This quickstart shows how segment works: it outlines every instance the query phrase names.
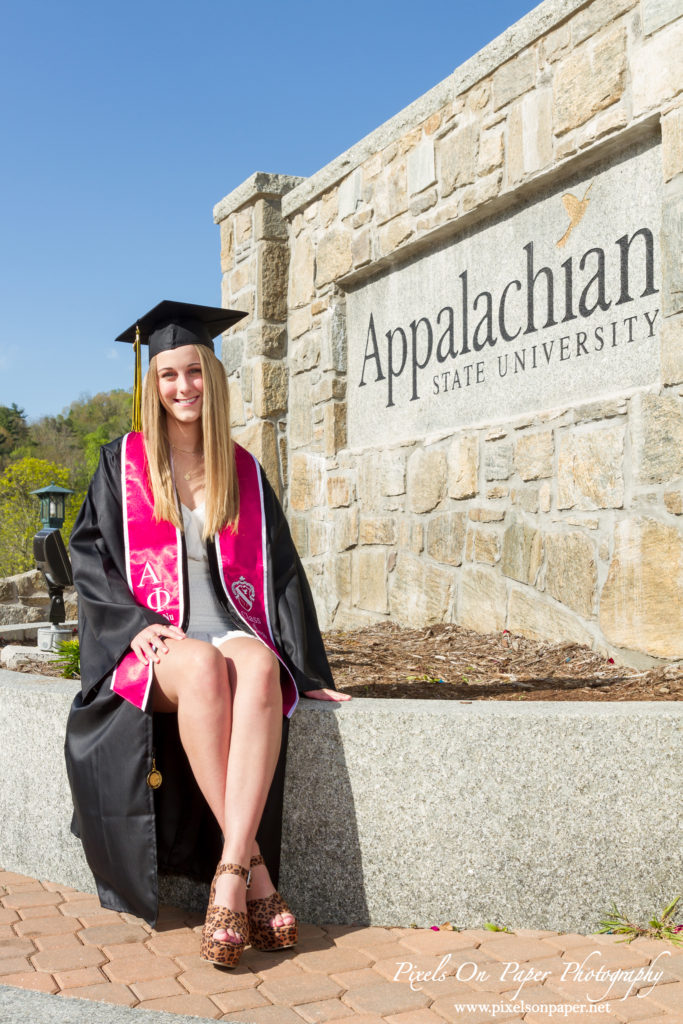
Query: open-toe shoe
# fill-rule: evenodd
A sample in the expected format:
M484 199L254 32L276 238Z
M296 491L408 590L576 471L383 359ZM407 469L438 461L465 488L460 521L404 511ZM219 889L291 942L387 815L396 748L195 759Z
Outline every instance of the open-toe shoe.
M275 892L260 899L247 900L247 910L249 925L249 940L252 946L263 951L276 951L290 947L296 944L298 937L298 928L296 920L291 924L277 926L270 923L277 914L291 914L292 912L279 893ZM260 854L251 858L250 867L252 869L265 862Z
M236 967L242 953L249 940L249 923L247 914L241 911L234 911L227 907L215 904L216 881L224 873L237 875L249 882L249 871L239 864L219 863L212 884L208 907L201 940L200 958L224 967ZM242 937L238 943L229 939L223 941L214 938L215 931L231 929Z

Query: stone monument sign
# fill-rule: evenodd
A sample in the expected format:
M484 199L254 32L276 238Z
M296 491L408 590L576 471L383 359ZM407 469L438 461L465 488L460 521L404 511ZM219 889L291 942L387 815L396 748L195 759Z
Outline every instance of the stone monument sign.
M220 227L223 302L250 313L222 342L236 437L259 457L280 494L311 582L323 627L352 627L387 618L410 626L451 620L481 631L506 629L533 637L582 642L623 662L640 665L683 657L683 77L683 5L680 0L546 0L434 88L308 179L257 172L218 203L213 214Z
M546 191L519 209L478 226L453 241L348 292L346 305L348 344L348 441L351 446L382 445L436 431L497 423L519 415L654 384L659 378L659 238L661 214L661 171L659 146L653 144L618 161L598 166ZM640 189L642 181L653 182L653 188Z

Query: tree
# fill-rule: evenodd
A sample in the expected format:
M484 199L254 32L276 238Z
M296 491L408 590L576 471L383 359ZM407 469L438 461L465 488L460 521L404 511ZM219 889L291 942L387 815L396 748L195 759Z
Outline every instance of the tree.
M53 483L69 488L69 471L64 467L45 460L28 457L12 462L0 476L0 577L27 571L35 566L32 544L34 535L41 527L38 498L30 492ZM67 497L66 514L62 535L66 542L70 534L77 514L85 495L82 491Z
M28 428L24 410L17 407L16 403L12 403L12 407L0 406L0 459L7 455L19 445L25 442L28 436Z
M29 492L54 483L72 489L75 493L67 498L67 512L62 534L66 542L89 482L98 464L100 447L130 429L132 392L120 389L91 396L83 396L58 416L45 416L30 424L26 423L25 412L14 404L10 407L0 406L0 577L21 572L33 567L32 538L41 527L38 499Z
M31 456L59 464L69 470L72 488L79 490L85 488L97 466L100 446L120 436L130 429L132 402L132 392L119 389L98 394L93 397L83 396L57 416L44 416L29 425L26 442L13 450L12 457L17 459Z
M66 418L60 415L56 417L46 416L30 424L28 430L28 445L20 446L13 454L15 458L29 456L65 467L72 473L78 471L82 460L79 439Z
M85 477L84 486L88 484L98 466L101 446L112 440L105 426L100 426L94 431L85 435L83 439L83 468Z
M132 394L130 390L116 389L111 391L99 393L94 396L84 396L72 403L63 415L76 435L81 439L102 428L108 442L130 430L132 407Z

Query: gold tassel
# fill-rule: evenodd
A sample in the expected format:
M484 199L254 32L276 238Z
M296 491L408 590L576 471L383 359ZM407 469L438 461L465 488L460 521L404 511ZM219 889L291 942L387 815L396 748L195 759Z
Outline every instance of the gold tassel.
M141 361L141 339L139 326L136 326L136 335L134 344L135 362L134 388L133 395L133 406L132 431L142 431L142 384Z

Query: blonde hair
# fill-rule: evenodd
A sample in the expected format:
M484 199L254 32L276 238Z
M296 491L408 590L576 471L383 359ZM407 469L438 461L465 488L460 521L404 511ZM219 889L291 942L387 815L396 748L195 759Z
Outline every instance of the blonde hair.
M203 381L202 426L205 473L205 519L203 539L208 539L229 524L235 530L239 514L239 491L233 444L230 428L229 391L224 366L206 346L197 345L196 349L201 367ZM182 530L183 523L174 485L166 423L166 411L160 403L157 376L157 357L152 357L143 385L142 408L142 426L148 462L148 475L154 499L154 517L156 521L166 520Z

